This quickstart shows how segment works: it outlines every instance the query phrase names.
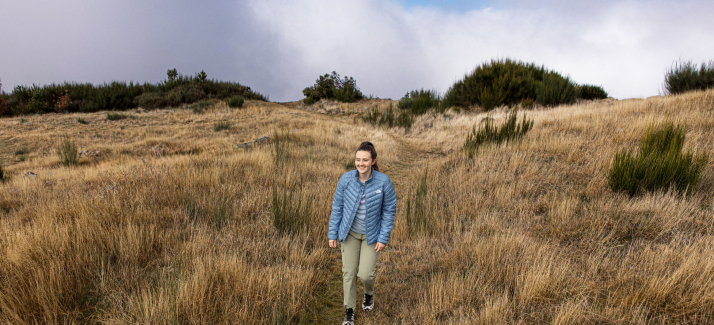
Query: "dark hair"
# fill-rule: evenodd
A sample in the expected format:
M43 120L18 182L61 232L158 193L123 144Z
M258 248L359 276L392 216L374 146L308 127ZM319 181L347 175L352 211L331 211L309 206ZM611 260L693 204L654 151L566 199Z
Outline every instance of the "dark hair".
M359 145L359 146L355 152L360 151L366 151L370 153L372 161L373 160L377 158L377 154L376 150L371 142L365 141ZM376 163L372 166L375 170L379 171L377 163Z

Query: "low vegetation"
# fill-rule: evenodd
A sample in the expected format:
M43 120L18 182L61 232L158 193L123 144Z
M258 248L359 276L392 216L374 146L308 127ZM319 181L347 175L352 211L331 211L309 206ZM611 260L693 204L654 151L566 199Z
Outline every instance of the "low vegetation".
M196 114L200 114L202 113L212 105L212 102L208 100L203 100L198 102L197 102L190 105L189 108L192 112Z
M702 90L714 88L714 61L704 62L698 67L691 61L681 61L676 63L665 73L664 90L666 94L678 94L689 91L696 90Z
M242 108L244 103L244 98L240 96L235 96L226 100L227 105L231 108Z
M639 150L636 155L630 149L622 149L616 153L608 173L608 180L611 190L618 192L624 192L632 196L646 192L652 192L673 187L682 192L690 193L700 180L708 161L708 156L706 152L694 153L691 147L685 152L682 151L684 147L686 126L682 125L676 125L672 122L666 122L662 124L650 126L640 144Z
M332 74L326 74L319 77L314 85L303 90L303 95L305 96L304 103L310 105L322 99L333 99L342 102L354 102L362 99L365 97L356 85L356 81L351 77L346 77L341 79L340 75L333 71Z
M232 123L227 121L223 121L223 122L216 123L214 126L214 131L218 132L221 131L225 130L229 130L231 129L233 125Z
M89 122L88 122L82 118L77 118L77 122L81 124L89 124Z
M268 97L254 91L249 87L233 82L219 81L208 79L203 71L192 77L179 74L176 70L172 69L167 72L168 77L165 81L154 84L148 83L141 84L132 82L113 82L100 85L84 84L69 82L40 86L16 86L11 93L1 95L3 106L0 110L0 115L10 116L54 112L96 112L102 110L122 111L138 107L149 109L156 109L194 103L204 99L214 98L222 100L237 96L253 100L267 101Z
M131 115L127 114L113 112L111 113L107 113L106 118L108 120L113 121L125 119L131 117Z

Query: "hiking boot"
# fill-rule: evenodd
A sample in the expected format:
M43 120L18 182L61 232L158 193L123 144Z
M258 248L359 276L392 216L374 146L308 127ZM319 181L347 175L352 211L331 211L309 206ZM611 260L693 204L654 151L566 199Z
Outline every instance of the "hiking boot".
M354 309L350 308L349 308L345 310L345 317L343 323L342 321L342 325L354 325Z
M370 311L373 309L374 305L373 295L369 295L365 294L364 297L364 299L362 305L364 311Z

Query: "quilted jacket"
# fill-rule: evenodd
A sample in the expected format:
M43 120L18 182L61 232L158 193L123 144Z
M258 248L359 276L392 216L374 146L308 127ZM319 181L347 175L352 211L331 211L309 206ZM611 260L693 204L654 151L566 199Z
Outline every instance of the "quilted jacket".
M359 173L357 169L344 173L339 180L334 194L328 232L328 240L344 241L352 226L362 194L365 193L366 215L365 220L367 244L370 245L376 242L387 244L389 240L394 223L396 208L396 194L392 183L388 176L373 169L370 178L363 184L359 179Z

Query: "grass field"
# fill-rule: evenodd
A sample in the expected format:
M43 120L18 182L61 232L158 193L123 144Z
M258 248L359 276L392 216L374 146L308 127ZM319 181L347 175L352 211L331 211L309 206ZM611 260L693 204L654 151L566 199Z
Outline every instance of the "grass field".
M392 179L399 200L392 239L378 261L374 313L356 312L358 324L658 324L669 323L706 324L714 322L714 258L714 90L640 100L590 102L526 112L536 125L520 143L483 149L470 159L460 149L470 129L487 115L475 113L426 114L417 118L411 130L376 128L358 118L366 107L384 110L395 101L373 100L350 104L324 103L314 106L247 101L242 109L232 110L219 101L199 115L186 107L153 111L128 110L129 119L108 120L105 113L52 114L0 119L0 160L9 179L0 184L0 324L58 323L229 324L339 323L343 315L339 251L327 247L327 227L335 185L360 142L368 140L376 144L380 169ZM688 124L687 144L708 152L710 164L691 196L666 191L631 198L608 190L606 172L617 148L636 146L650 124L668 119ZM271 203L274 181L279 190L290 189L312 204L305 229L293 233L279 232L273 224ZM100 153L81 157L77 166L62 167L54 150L65 139L75 142L79 149ZM271 142L250 150L233 147L269 135ZM428 191L418 197L415 189L426 171ZM417 208L425 227L413 227ZM497 123L506 116L502 111L490 113ZM277 142L284 150L278 162L274 153ZM410 207L412 224L407 223L407 201Z

